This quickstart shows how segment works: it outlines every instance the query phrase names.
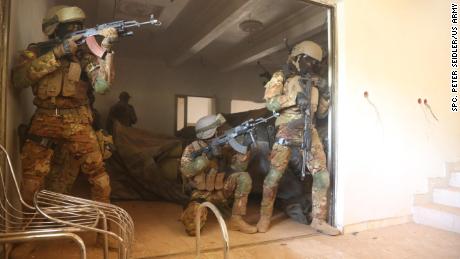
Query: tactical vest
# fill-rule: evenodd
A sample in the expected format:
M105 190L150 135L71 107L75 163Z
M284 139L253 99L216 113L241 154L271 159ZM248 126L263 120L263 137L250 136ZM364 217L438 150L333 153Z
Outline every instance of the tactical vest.
M300 76L296 75L297 76L288 77L284 83L283 90L282 94L293 100L294 103L298 93L303 91L301 85L299 81ZM275 124L278 125L290 122L294 120L301 119L302 117L300 110L296 105L292 107L288 108L282 110L280 117L278 117ZM319 95L318 88L313 85L311 92L311 113L313 117L316 111L317 111L319 99Z
M193 187L199 190L205 190L209 191L220 190L224 188L224 184L225 172L218 172L218 162L215 158L211 160L210 166L201 172L192 177L191 183ZM197 151L204 147L208 145L203 141L195 141L191 143L193 151Z
M81 80L82 76L82 69L79 61L70 61L66 59L58 60L61 64L60 68L53 72L45 76L33 86L33 93L35 97L34 102L35 105L41 108L49 109L60 108L74 108L88 104L88 96L87 94L89 86L88 82Z

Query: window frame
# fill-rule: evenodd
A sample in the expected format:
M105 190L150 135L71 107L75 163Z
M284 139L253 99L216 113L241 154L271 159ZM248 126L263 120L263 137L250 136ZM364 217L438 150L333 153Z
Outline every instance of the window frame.
M184 119L183 124L184 122L184 128L187 127L187 123L188 117L187 115L188 111L188 99L189 97L208 98L214 101L214 109L216 109L217 105L217 100L216 96L195 95L179 94L175 94L174 105L174 118L175 116L174 123L174 134L177 134L180 130L184 129L183 128L179 130L177 129L178 125L177 120L178 122L178 102L179 98L184 98ZM211 111L213 112L211 113L215 112L217 111Z

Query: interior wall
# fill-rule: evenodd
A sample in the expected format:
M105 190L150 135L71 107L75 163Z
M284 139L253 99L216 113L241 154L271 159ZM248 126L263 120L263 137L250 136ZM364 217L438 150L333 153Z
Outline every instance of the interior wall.
M339 227L365 221L410 215L414 193L427 192L427 177L445 177L445 162L460 161L460 150L457 145L460 141L460 119L458 113L451 113L450 105L450 1L408 0L404 1L392 0L348 0L338 2L337 26L338 38L338 115L337 142L338 148L336 221ZM426 99L439 121L435 120L425 105L416 103L418 98ZM363 95L366 90L370 96L367 100Z
M122 48L117 47L116 56L116 76L114 85L108 94L96 96L96 107L101 114L104 122L111 105L118 101L118 96L121 91L128 91L132 97L130 102L135 108L138 119L136 126L153 132L171 135L174 134L175 110L175 94L212 97L216 98L216 112L229 113L231 99L262 101L264 92L263 79L258 76L260 72L256 67L248 67L232 72L221 72L215 68L198 63L191 62L178 67L172 67L159 60L151 59L133 58L124 53Z
M8 58L9 62L9 75L11 75L11 70L21 50L24 50L30 43L43 41L47 39L42 32L41 27L42 20L48 8L53 5L53 1L47 0L12 0L11 5L10 30L9 39L9 53ZM13 155L15 166L18 170L20 166L19 159L19 148L17 130L17 126L22 123L28 123L35 109L32 102L33 98L31 89L14 89L9 81L7 88L7 116L6 126L7 130L6 135L7 143L6 143L9 153Z

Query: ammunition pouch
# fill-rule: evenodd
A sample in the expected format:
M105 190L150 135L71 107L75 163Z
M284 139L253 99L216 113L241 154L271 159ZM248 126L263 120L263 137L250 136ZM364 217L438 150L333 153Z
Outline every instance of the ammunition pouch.
M194 183L194 187L199 190L204 191L204 190L209 191L219 190L223 189L224 185L225 173L221 172L219 174L215 168L211 168L208 173L202 173L194 177L193 181Z
M61 61L63 62L62 68L57 70L41 79L37 85L34 89L34 93L39 99L44 100L51 98L52 100L60 95L64 97L74 97L78 99L83 99L84 96L86 96L86 90L87 86L85 85L80 86L81 68L80 64L75 62L67 63L67 65L65 61ZM86 88L83 90L77 88L79 88Z

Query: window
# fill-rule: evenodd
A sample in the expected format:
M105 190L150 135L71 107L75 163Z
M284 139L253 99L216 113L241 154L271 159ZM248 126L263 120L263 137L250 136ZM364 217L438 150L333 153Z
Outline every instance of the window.
M235 113L247 111L252 110L260 109L265 107L265 103L260 103L251 101L239 100L231 100L231 113Z
M215 113L215 99L210 97L187 96L183 95L176 95L176 131L180 130L187 126L194 126L197 120L205 116Z

